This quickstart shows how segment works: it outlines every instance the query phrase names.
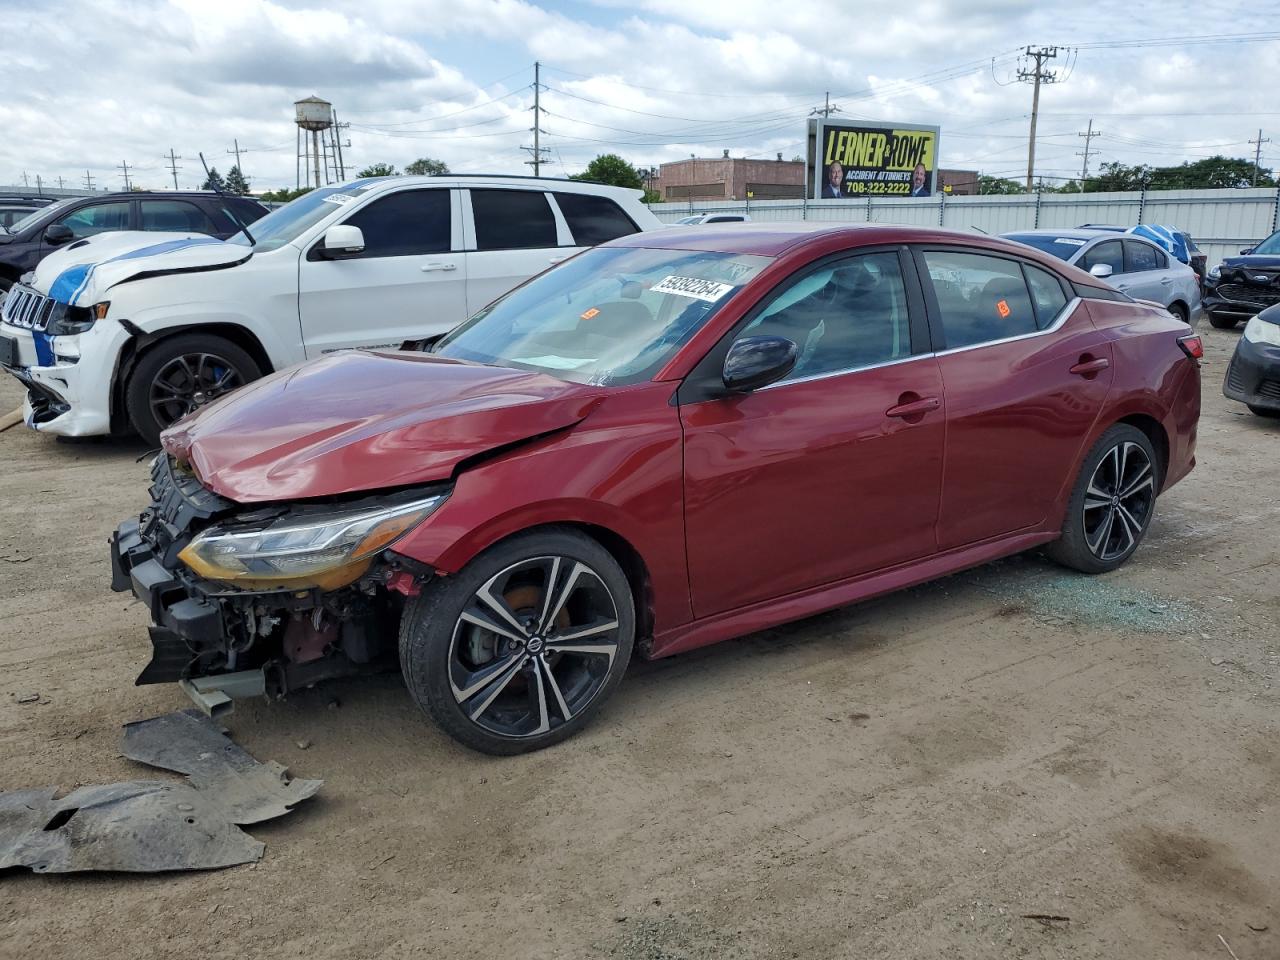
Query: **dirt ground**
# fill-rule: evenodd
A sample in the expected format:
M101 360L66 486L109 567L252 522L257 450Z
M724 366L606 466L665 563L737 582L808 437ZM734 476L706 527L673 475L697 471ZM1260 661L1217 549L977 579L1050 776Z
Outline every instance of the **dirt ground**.
M1070 574L1033 555L1002 561L922 588L659 663L636 663L616 698L583 736L540 754L499 761L458 748L416 711L397 676L334 684L273 704L242 704L227 723L238 743L326 786L291 816L249 831L268 845L261 864L208 873L152 876L0 876L0 957L153 957L744 958L1206 958L1250 960L1280 957L1280 601L1280 422L1258 419L1219 393L1235 333L1209 330L1198 470L1162 499L1147 542L1127 568L1100 579ZM96 783L151 775L119 755L120 724L187 706L177 687L131 685L148 654L143 607L108 591L107 535L144 505L147 469L140 444L55 442L19 426L0 435L0 788ZM0 412L19 402L15 383L0 383Z

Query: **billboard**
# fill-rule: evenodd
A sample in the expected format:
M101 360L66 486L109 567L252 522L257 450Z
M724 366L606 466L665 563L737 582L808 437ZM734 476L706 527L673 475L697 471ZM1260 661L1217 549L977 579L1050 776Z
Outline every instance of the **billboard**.
M932 196L936 188L939 127L861 121L850 123L824 121L817 122L813 173L814 199L855 199L870 196Z

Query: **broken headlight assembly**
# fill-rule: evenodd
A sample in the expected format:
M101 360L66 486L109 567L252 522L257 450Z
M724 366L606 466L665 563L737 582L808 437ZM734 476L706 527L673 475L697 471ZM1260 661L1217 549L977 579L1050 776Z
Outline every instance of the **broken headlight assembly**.
M110 305L110 301L103 301L87 307L72 306L68 305L59 310L55 310L48 322L46 333L51 337L76 335L88 332L98 320L106 318Z
M447 491L395 505L288 514L255 529L240 529L234 526L214 526L200 533L180 552L179 557L199 577L253 589L335 589L353 582L366 572L375 557L431 515L448 496Z

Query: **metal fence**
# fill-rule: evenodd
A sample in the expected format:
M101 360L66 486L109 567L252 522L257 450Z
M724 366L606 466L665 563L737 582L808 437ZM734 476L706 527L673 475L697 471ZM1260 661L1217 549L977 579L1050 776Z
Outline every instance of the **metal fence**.
M651 204L650 209L666 223L694 213L731 212L749 214L753 221L809 220L935 226L996 234L1039 227L1064 228L1093 223L1133 226L1141 223L1173 225L1191 234L1212 265L1225 257L1255 244L1280 228L1280 188L1150 191L1071 194L1032 194L1005 196L939 196L935 198L872 199L856 200L697 201Z

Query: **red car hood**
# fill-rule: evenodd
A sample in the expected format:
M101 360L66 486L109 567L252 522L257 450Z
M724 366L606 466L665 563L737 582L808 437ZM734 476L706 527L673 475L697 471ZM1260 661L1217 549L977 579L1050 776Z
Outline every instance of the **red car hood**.
M407 353L384 354L354 351L326 357L264 378L193 414L163 433L164 450L190 464L206 487L231 500L246 503L320 497L449 479L460 460L574 424L586 417L601 389L568 383L546 375Z

